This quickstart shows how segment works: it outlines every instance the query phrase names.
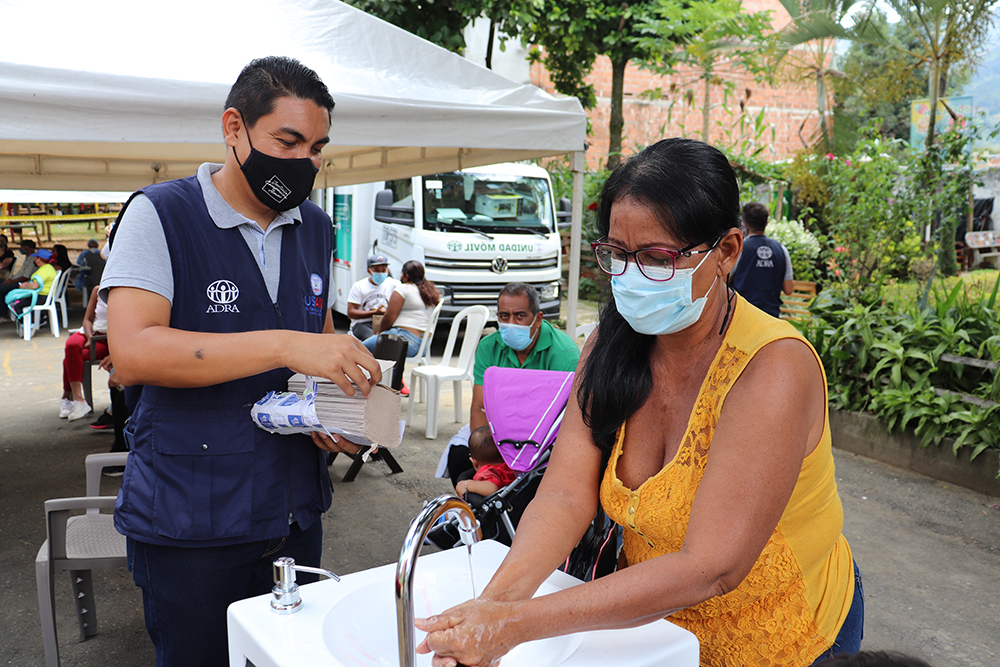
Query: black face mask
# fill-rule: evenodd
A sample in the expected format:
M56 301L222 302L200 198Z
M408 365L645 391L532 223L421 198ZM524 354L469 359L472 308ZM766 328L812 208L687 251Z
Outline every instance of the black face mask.
M254 149L247 129L247 136L251 151L245 162L240 165L241 170L258 200L270 209L281 212L289 210L301 204L310 194L318 169L309 158L286 159L269 156ZM236 157L238 165L240 160Z

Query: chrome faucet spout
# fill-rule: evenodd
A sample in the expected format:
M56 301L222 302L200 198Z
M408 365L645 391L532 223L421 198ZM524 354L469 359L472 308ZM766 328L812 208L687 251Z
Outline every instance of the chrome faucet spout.
M400 667L412 667L415 663L415 655L413 597L413 584L416 562L427 534L436 521L442 516L448 513L457 513L463 542L470 545L481 540L481 532L479 524L470 506L461 498L451 495L442 495L427 503L411 523L402 546L396 572L395 586L398 632L399 662Z

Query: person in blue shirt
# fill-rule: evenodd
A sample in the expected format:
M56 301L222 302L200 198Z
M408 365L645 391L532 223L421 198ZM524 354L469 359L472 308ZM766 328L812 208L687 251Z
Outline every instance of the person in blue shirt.
M794 286L791 260L787 250L779 241L764 236L768 218L768 208L757 202L751 202L743 206L742 213L746 233L741 254L737 263L731 274L731 286L749 302L775 317L780 317L781 293L791 294Z
M159 667L228 665L226 611L233 601L271 591L273 560L286 555L305 565L319 567L322 550L322 514L330 507L332 487L326 463L327 452L356 453L361 448L346 440L319 434L280 436L254 427L249 407L271 390L284 391L293 372L330 379L349 395L368 392L382 378L378 363L352 335L334 335L328 299L331 292L332 222L308 197L329 137L333 98L314 71L291 58L269 57L253 61L243 69L229 93L222 116L226 156L224 165L203 163L195 176L148 186L130 198L116 225L100 291L107 294L109 344L118 378L126 386L133 409L124 435L132 445L115 509L115 527L126 536L129 569L142 592L147 627Z

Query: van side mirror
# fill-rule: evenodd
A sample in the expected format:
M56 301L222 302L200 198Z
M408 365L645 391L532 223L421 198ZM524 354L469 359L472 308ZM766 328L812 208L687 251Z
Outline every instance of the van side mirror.
M560 228L569 228L571 225L572 207L572 203L570 199L566 197L560 197L558 204L558 210L556 211L557 227Z
M414 226L414 208L411 206L402 206L394 205L393 201L394 195L392 190L384 189L376 194L374 216L375 220L386 223L400 224L410 226Z

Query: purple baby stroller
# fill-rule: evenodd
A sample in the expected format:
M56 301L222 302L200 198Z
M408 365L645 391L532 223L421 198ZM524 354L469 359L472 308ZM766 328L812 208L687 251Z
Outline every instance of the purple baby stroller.
M574 372L491 367L485 371L483 386L484 409L496 444L504 461L519 475L514 482L485 498L469 493L467 498L482 526L483 539L493 539L510 546L520 517L534 496L543 475L572 391ZM595 577L595 567L601 553L605 555L597 572L603 574L614 570L616 540L612 535L613 524L599 512L600 525L592 524L584 539L567 562L566 571L582 579ZM428 536L437 545L446 548L458 545L457 532L443 526Z

